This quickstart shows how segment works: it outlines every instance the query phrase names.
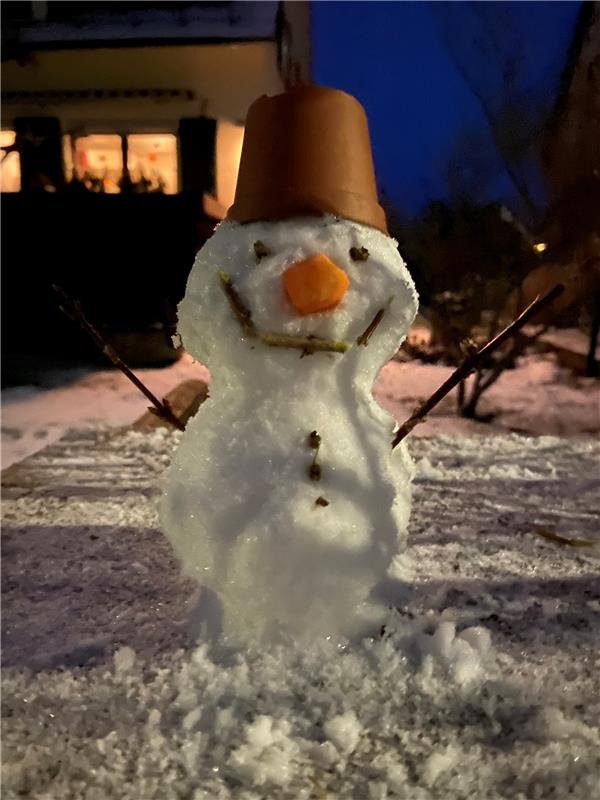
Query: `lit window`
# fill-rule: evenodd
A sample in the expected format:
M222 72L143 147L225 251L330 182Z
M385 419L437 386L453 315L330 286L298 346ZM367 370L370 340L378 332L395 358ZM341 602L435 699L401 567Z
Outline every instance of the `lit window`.
M67 180L76 179L83 182L88 190L109 193L120 193L124 171L122 135L94 134L75 138L70 136L63 137L63 158ZM176 194L178 186L177 139L174 134L127 134L127 165L130 189L135 192L158 192L168 194Z
M63 154L68 179L77 179L84 183L88 190L97 192L116 193L120 192L119 183L122 175L123 167L121 137L117 135L103 135L99 134L73 138L65 136L65 143L63 147Z
M16 150L8 151L2 150L0 156L2 160L0 167L0 192L18 192L21 188L21 175L19 154ZM15 131L4 130L0 132L0 147L5 148L11 147L16 142L16 135Z
M128 166L132 183L137 186L143 184L143 191L156 191L168 194L176 194L178 187L177 160L177 140L174 134L132 134L127 137L128 143Z

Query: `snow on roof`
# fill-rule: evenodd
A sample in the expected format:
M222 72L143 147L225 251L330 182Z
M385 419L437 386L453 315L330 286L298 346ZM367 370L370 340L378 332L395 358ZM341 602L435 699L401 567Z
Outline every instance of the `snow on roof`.
M22 20L13 25L11 33L22 45L65 44L79 44L105 42L130 42L152 40L158 45L161 41L192 40L199 41L258 40L275 38L277 2L254 2L140 3L77 3L61 4L62 17L50 3L47 17L41 21Z

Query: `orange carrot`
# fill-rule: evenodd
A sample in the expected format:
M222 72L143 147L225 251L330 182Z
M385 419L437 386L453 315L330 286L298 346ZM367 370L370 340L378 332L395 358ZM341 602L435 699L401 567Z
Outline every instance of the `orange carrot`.
M303 315L315 313L334 308L343 298L348 288L350 282L347 274L330 259L326 255L318 254L298 263L294 264L285 271L282 277L285 291L288 298L296 310Z

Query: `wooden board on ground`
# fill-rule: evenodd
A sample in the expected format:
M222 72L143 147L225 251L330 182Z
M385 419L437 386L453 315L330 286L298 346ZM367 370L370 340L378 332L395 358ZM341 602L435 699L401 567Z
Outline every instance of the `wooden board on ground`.
M164 400L168 403L175 416L185 425L190 417L194 415L208 396L208 385L204 380L190 379L179 384L165 396ZM148 431L161 427L172 428L169 423L157 415L154 407L149 407L147 411L137 420L133 424L133 430Z

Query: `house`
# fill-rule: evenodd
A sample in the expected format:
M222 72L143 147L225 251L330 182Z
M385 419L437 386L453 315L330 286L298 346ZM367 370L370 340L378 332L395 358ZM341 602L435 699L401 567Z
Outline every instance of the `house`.
M54 282L81 298L90 315L109 330L136 329L153 324L164 325L182 293L193 255L232 203L247 109L256 97L281 91L286 84L310 80L310 23L308 3L300 2L162 2L12 2L3 5L2 121L0 138L3 241L3 336L5 353L44 349L70 353L74 330L58 319L50 286ZM35 318L35 332L19 324L26 309Z

